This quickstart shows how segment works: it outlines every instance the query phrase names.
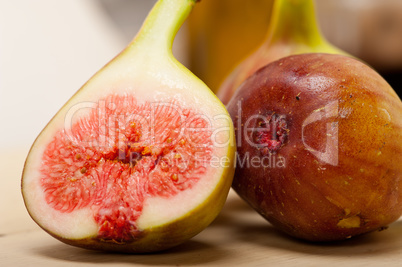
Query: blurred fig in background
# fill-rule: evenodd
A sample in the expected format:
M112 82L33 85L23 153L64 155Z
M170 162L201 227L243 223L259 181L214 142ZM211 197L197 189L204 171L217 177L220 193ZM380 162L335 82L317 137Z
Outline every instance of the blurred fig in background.
M210 87L215 93L223 79L233 67L236 64L253 50L257 48L264 38L268 27L272 7L274 0L254 0L250 1L238 0L202 0L197 7L192 13L188 21L189 47L190 52L189 65L188 67Z
M342 54L347 54L329 43L328 43L321 33L315 15L314 0L278 0L274 2L273 11L266 39L263 42L258 49L237 66L231 74L226 79L218 90L217 95L225 105L227 104L234 93L241 83L260 68L273 61L286 56L294 54L309 53L316 52Z

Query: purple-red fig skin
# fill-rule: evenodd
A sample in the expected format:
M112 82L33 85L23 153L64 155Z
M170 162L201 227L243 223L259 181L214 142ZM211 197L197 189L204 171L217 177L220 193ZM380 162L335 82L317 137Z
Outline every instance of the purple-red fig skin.
M284 58L267 65L245 81L228 104L228 108L236 128L238 160L232 187L238 194L272 224L292 236L311 241L329 241L342 240L378 229L382 229L399 218L402 212L402 103L398 96L382 77L366 65L354 59L339 55L319 54L304 54ZM249 133L261 125L255 120L246 121L253 115L265 116L273 113L284 116L286 123L287 137L280 149L269 156L267 149L254 147L248 139L254 140ZM336 138L327 132L327 126L337 130L337 153L330 156L331 165L318 157L312 151L326 152L327 138ZM315 112L326 112L329 103L336 106L336 113L309 124L305 120ZM271 156L271 166L265 160L265 167L258 165L258 158Z

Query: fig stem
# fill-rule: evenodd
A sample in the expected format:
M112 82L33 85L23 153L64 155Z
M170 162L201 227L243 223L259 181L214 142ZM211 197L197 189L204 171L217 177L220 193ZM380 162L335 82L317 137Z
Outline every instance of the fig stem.
M302 43L312 47L321 45L326 42L325 38L322 35L316 18L314 0L275 0L272 13L270 25L268 31L267 39L269 39L268 44L278 42L285 42Z
M166 52L171 53L173 42L178 30L190 13L197 0L159 0L154 6L148 15L139 32L129 45L128 49L140 47L143 52L145 48L153 52Z

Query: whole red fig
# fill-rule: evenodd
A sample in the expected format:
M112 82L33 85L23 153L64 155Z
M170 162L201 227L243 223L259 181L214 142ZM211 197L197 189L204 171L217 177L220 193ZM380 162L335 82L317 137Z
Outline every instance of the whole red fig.
M233 187L237 193L273 225L294 237L312 241L329 241L345 239L385 227L400 217L402 213L402 103L395 92L377 72L359 61L345 56L325 54L303 54L284 58L269 64L258 71L243 83L227 106L236 127L238 158Z

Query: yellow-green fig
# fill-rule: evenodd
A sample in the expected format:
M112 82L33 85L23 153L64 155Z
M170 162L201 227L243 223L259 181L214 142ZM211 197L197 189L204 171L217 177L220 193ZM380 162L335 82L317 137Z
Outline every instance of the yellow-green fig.
M250 76L259 69L271 62L286 56L297 54L321 52L319 53L346 54L346 53L332 45L322 36L315 15L314 0L275 0L272 13L271 19L266 38L257 50L241 62L223 82L216 94L224 104L227 104L234 93L241 84Z

